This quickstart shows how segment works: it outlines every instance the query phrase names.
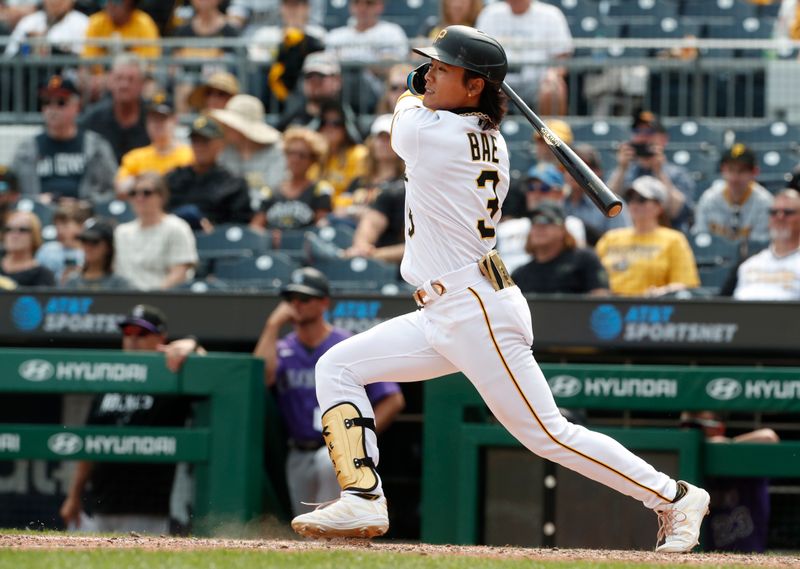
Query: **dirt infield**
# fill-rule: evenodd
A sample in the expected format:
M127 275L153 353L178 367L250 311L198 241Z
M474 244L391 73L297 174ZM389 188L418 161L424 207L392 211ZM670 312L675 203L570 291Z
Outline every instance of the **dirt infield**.
M108 548L177 551L212 549L232 549L274 551L343 550L360 550L438 556L461 556L479 558L508 558L561 561L581 560L590 561L623 561L639 564L733 566L731 565L765 568L800 568L800 555L760 555L697 553L686 555L664 554L642 551L618 551L571 549L538 549L507 547L434 545L376 540L372 541L352 540L309 541L285 539L239 539L148 537L142 536L108 537L23 533L19 534L0 534L0 548L23 549L85 549Z

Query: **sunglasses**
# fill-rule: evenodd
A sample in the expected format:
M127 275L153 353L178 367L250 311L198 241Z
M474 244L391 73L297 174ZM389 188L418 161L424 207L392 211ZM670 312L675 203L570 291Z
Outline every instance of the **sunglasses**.
M101 243L101 239L92 238L80 237L79 236L79 240L82 244L87 245L95 246Z
M130 190L128 193L128 197L133 198L140 196L145 197L149 197L156 193L154 189L146 188L148 189Z
M223 90L211 87L206 89L206 96L214 96L231 98L232 96L231 94Z
M33 232L32 228L27 226L9 226L4 229L8 233L15 233L29 234Z
M42 106L55 106L61 108L65 107L69 103L69 99L65 98L56 98L52 99L42 99Z
M291 303L292 302L297 301L303 304L308 303L316 297L301 293L293 293L286 296L287 301Z
M149 336L153 334L153 332L139 326L133 325L129 325L122 328L122 332L123 336L132 337L145 337Z
M781 215L785 217L788 217L798 213L798 209L786 208L770 208L768 211L769 215L774 217L775 216Z
M635 193L632 193L627 199L627 203L643 204L655 200L652 200Z
M321 126L328 126L341 127L345 125L344 121L340 119L331 119L329 120L322 120L321 122Z
M292 156L303 159L310 159L311 155L309 152L297 150L286 150L285 153L286 156Z
M527 187L529 191L537 191L543 193L549 193L554 188L540 181L536 180L537 181L529 181Z

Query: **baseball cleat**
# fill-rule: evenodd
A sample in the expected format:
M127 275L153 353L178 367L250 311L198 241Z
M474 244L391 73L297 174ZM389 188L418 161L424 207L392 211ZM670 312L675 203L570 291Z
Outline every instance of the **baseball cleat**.
M709 511L710 496L706 491L683 481L678 481L679 485L683 486L686 492L683 497L676 502L667 504L656 508L659 524L656 552L674 552L679 553L688 552L699 543L699 537L702 521Z
M303 536L313 538L330 538L339 537L362 538L370 538L382 535L388 531L389 525L386 501L385 496L377 495L373 498L365 498L350 492L342 492L341 497L335 501L321 505L314 511L295 517L291 524L294 531Z

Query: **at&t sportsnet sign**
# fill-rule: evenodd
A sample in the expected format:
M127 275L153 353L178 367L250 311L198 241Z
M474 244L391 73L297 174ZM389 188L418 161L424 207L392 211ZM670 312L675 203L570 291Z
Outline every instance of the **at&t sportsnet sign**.
M117 324L125 315L121 313L96 313L91 310L95 300L91 297L69 296L52 296L41 303L35 296L21 296L13 304L11 308L11 320L16 329L23 332L29 332L38 331L52 333L68 333L118 334Z
M730 344L734 339L738 330L738 324L734 322L697 322L678 316L675 305L646 305L648 304L618 306L611 304L601 304L592 311L590 318L590 328L597 339L604 341L621 341L633 343L723 344ZM684 314L690 314L687 309Z

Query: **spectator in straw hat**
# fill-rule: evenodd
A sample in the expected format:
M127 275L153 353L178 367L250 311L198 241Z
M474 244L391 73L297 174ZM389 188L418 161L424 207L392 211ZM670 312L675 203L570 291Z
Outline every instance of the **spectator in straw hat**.
M225 108L211 111L209 115L222 126L227 145L219 157L219 163L233 174L245 178L255 205L259 205L263 197L279 186L285 176L286 162L284 157L280 132L266 123L264 107L259 99L251 95L239 94L230 99Z
M223 71L219 71L214 73L194 88L189 94L187 101L190 107L197 112L214 110L215 109L224 109L226 105L231 98L239 93L240 87L237 79L233 74Z

